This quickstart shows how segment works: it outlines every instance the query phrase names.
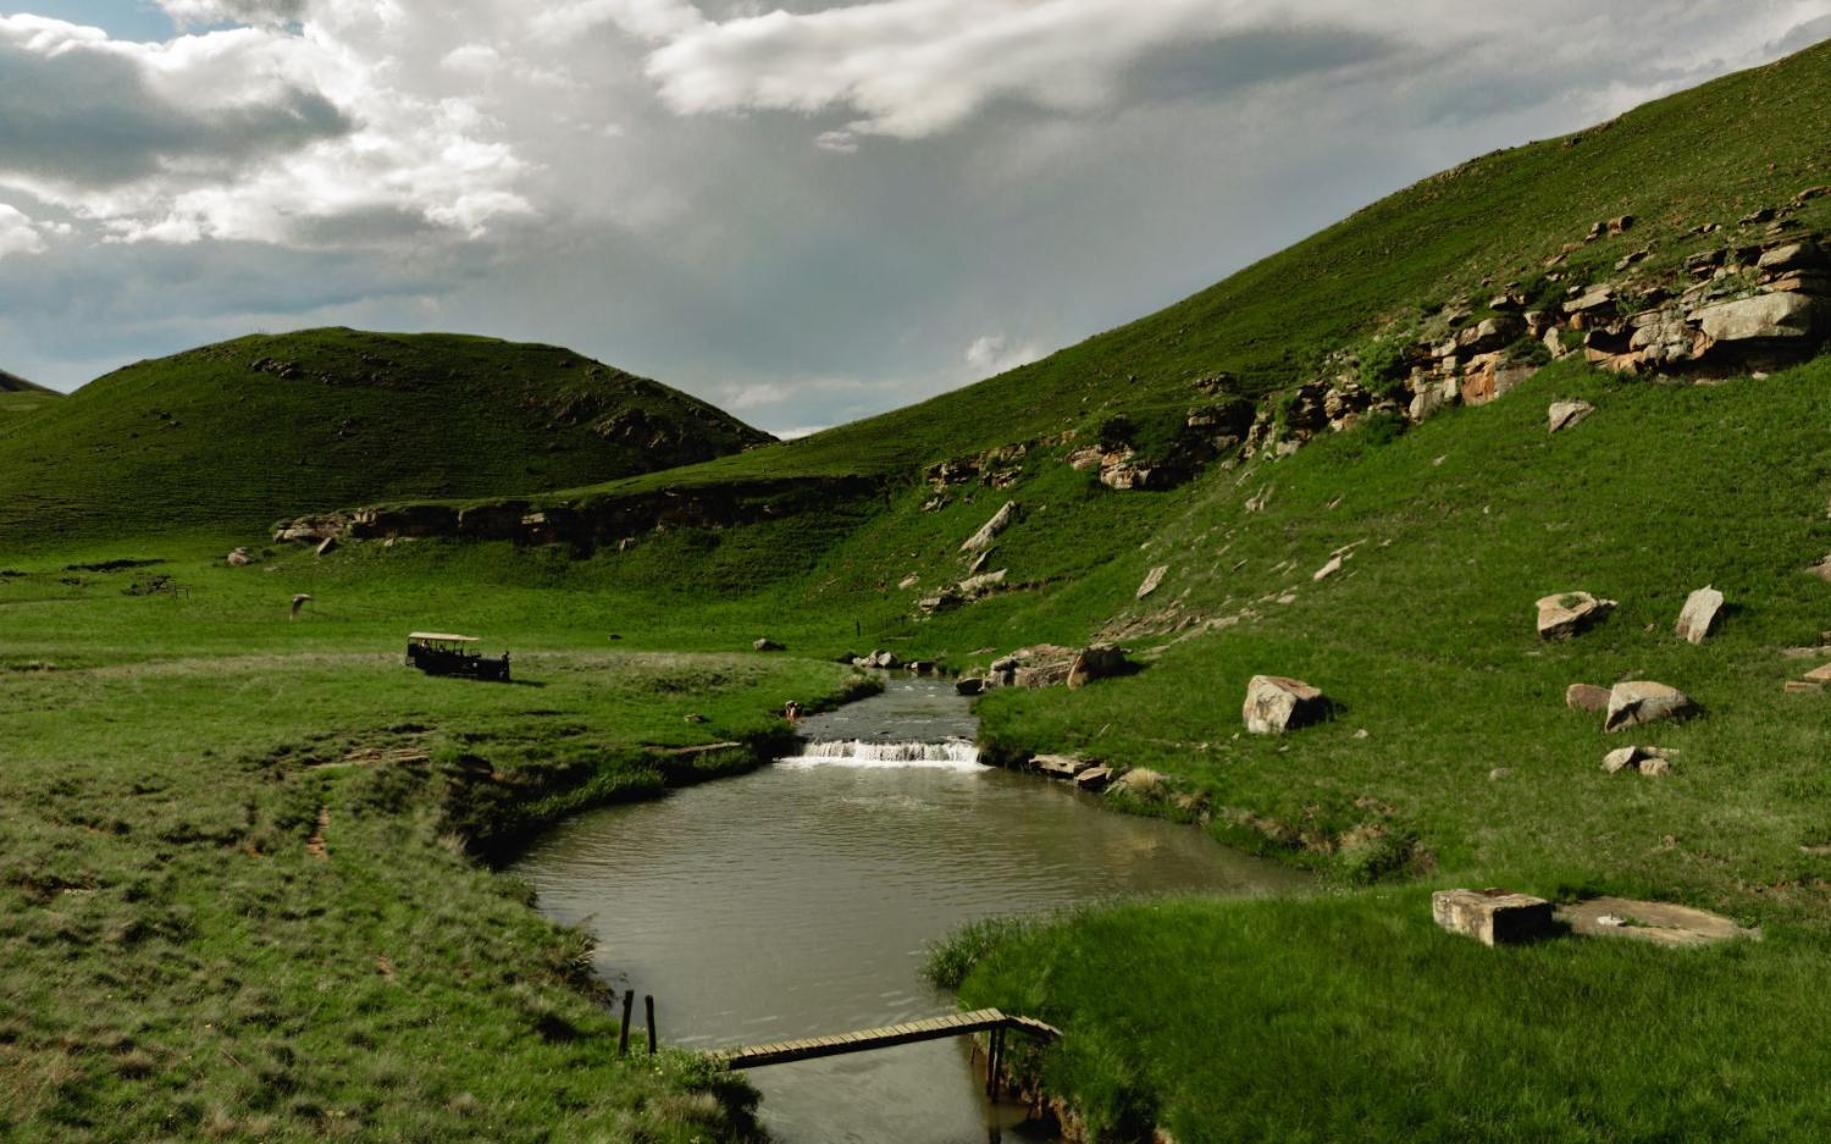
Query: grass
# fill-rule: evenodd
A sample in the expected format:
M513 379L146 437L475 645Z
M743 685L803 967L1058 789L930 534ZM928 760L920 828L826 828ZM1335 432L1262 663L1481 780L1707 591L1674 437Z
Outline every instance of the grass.
M0 720L8 728L0 789L0 1109L0 1136L72 1139L550 1139L559 1119L571 1136L678 1141L749 1135L749 1090L684 1055L617 1062L614 1023L589 972L589 938L542 922L525 887L478 862L553 815L747 767L785 730L776 713L789 697L818 706L859 686L847 668L792 658L583 650L565 618L512 594L462 619L518 630L517 686L425 678L399 666L399 631L349 618L405 589L397 575L371 600L353 583L331 595L346 612L290 622L270 602L262 572L245 576L178 556L158 566L187 592L127 595L148 568L90 575L74 588L55 570L9 579L0 606L10 632L38 628L37 637L0 646ZM658 750L724 740L740 746L690 761ZM176 636L149 656L152 629Z
M14 547L152 529L165 533L213 529L258 532L280 517L380 500L530 492L703 460L765 441L766 436L692 397L559 349L450 335L389 335L330 329L241 339L127 367L41 408L42 417L0 419L0 534Z
M1495 950L1443 935L1430 921L1427 891L1407 888L1286 900L1222 901L1192 898L1119 905L1006 928L987 947L983 938L939 951L934 969L968 1006L995 1006L1058 1023L1066 1035L1039 1063L1042 1082L1081 1111L1094 1139L1139 1139L1158 1124L1179 1141L1809 1139L1822 1135L1831 1106L1815 1079L1831 1062L1820 1028L1831 1012L1820 987L1826 949L1817 937L1783 930L1760 942L1673 952L1630 941L1554 942Z

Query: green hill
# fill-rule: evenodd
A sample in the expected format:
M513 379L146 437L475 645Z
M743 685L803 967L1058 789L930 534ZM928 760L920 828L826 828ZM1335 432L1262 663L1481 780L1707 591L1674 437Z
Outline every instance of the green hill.
M327 329L241 339L123 368L18 424L0 423L0 535L22 539L211 528L220 531L259 529L277 517L322 506L394 498L503 494L595 481L705 460L767 441L767 436L682 393L557 348L451 335L393 335Z
M36 384L4 370L0 370L0 425L4 425L6 415L33 411L42 408L58 399L61 395L55 391Z

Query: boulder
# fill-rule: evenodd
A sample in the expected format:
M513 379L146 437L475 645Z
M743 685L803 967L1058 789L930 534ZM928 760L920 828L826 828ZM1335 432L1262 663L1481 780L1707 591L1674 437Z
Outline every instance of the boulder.
M247 566L252 562L252 558L247 547L238 547L227 554L226 561L230 566L239 567Z
M1081 772L1075 776L1074 781L1081 789L1097 792L1105 789L1112 779L1113 773L1110 768L1102 766L1096 766Z
M1611 732L1664 720L1683 718L1695 713L1695 703L1681 691L1664 684L1648 681L1632 681L1616 684L1611 691L1604 729Z
M339 542L336 536L325 537L317 546L314 554L320 558L327 555L339 548Z
M1078 652L1071 662L1065 682L1070 689L1077 689L1087 683L1121 674L1130 666L1123 649L1110 645L1099 644L1090 646Z
M1018 519L1021 509L1017 502L1011 501L1004 504L992 518L962 544L961 551L979 552L989 547L997 537Z
M853 665L857 667L884 670L892 670L901 666L902 662L894 652L880 650L854 660Z
M1258 675L1250 681L1242 712L1247 730L1254 734L1279 734L1319 722L1328 716L1331 706L1326 696L1318 689L1301 681L1285 677Z
M1551 641L1569 639L1593 626L1617 606L1616 601L1599 599L1586 592L1579 591L1544 597L1537 602L1538 615L1537 627L1540 640Z
M1547 900L1498 888L1482 889L1457 889L1435 892L1432 896L1432 914L1437 925L1447 931L1474 939L1488 946L1526 942L1549 936L1554 930L1553 906Z
M1823 581L1831 582L1831 555L1827 555L1823 560L1809 570Z
M1611 751L1603 758L1602 769L1609 774L1617 774L1624 770L1631 770L1649 777L1657 777L1669 774L1671 770L1670 752L1656 747L1630 746Z
M1032 759L1031 765L1033 769L1042 774L1052 777L1066 779L1073 779L1083 772L1093 768L1094 764L1078 756L1064 755L1038 755Z
M1812 298L1802 294L1780 292L1762 295L1706 307L1692 314L1689 319L1716 343L1730 343L1742 341L1795 340L1811 337L1815 326L1816 306Z
M957 694L964 697L976 697L985 693L988 686L986 679L974 677L966 677L955 682L955 689Z
M1312 575L1313 582L1320 582L1340 571L1344 565L1344 557L1340 555L1335 555Z
M785 645L768 638L758 638L753 645L753 649L757 652L782 652L786 650Z
M1792 242L1768 250L1762 254L1757 263L1757 268L1764 272L1776 274L1819 267L1823 262L1823 257L1817 246L1808 242Z
M1125 772L1111 787L1109 793L1122 793L1140 799L1150 799L1162 796L1168 783L1168 776L1147 768L1135 768Z
M1587 684L1571 684L1566 690L1566 704L1569 709L1588 712L1601 712L1606 710L1611 696L1610 689Z
M1604 311L1613 308L1615 301L1615 293L1612 286L1605 285L1595 288L1575 299L1565 303L1562 308L1564 313L1569 316L1585 315Z
M1676 625L1676 635L1694 645L1701 644L1709 634L1725 603L1724 595L1711 586L1691 593L1681 612Z
M1137 591L1135 598L1141 600L1153 594L1161 585L1169 569L1169 565L1161 565L1151 569Z
M975 600L991 593L1004 585L1007 577L1007 570L1002 569L993 572L980 574L961 581L956 590L963 597L969 600Z
M1595 410L1592 405L1583 401L1556 402L1548 408L1548 431L1554 434L1562 430L1573 427L1589 416Z
M1831 664L1824 664L1806 673L1803 677L1805 681L1821 684L1831 683Z

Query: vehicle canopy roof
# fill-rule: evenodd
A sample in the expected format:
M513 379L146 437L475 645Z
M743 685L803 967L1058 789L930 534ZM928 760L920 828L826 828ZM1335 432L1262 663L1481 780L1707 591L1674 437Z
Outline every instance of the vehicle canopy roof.
M430 642L473 643L480 642L480 637L453 634L420 632L414 632L409 635L409 641Z

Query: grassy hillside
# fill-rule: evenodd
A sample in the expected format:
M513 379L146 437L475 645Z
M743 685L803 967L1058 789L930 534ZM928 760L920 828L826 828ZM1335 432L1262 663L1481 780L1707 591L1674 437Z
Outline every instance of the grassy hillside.
M54 391L0 369L0 425L5 425L8 415L27 412L42 408L58 399L61 395Z
M1831 159L1823 143L1831 124L1831 47L1829 42L1773 64L1663 99L1587 131L1481 157L1402 191L1170 308L997 378L868 420L687 470L626 482L625 489L796 474L901 473L944 459L1075 429L1085 440L1117 413L1145 424L1176 422L1200 398L1190 383L1228 373L1246 396L1263 396L1316 376L1323 357L1461 295L1478 307L1509 281L1543 288L1544 263L1600 220L1635 214L1635 229L1573 252L1560 270L1570 282L1608 275L1622 255L1649 247L1648 269L1678 266L1690 252L1722 244L1748 212L1783 204L1804 187L1831 182ZM1831 218L1831 201L1821 200L1800 221L1821 226ZM1714 236L1689 233L1708 222L1726 228Z
M226 531L258 530L282 515L333 505L393 498L507 494L599 480L712 458L768 440L765 435L684 394L556 348L448 335L398 336L330 328L272 337L249 337L126 368L92 383L30 419L0 422L0 536L17 543L45 537L208 528Z

